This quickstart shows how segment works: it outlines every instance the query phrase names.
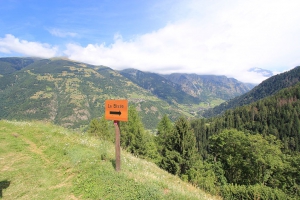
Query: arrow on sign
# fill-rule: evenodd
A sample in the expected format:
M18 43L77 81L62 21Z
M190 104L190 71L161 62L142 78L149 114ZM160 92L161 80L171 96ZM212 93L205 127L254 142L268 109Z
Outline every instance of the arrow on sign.
M121 111L110 111L110 114L115 115L119 115L120 116L121 115Z

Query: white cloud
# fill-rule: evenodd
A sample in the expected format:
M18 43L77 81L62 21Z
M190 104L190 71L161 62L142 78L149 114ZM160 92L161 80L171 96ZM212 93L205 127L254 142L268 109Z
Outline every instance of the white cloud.
M226 75L245 82L259 83L266 78L254 72L247 72L251 67L258 67L273 70L282 70L296 66L300 63L300 42L299 38L300 28L298 24L300 20L300 1L281 1L258 0L254 1L225 1L220 4L203 4L203 1L190 1L183 9L186 13L185 18L168 24L162 28L147 34L137 36L128 41L124 41L121 35L116 35L114 43L110 45L100 44L90 44L84 47L78 44L68 44L64 53L72 59L95 64L102 64L117 69L122 69L131 67L147 71L163 73L182 72L204 74Z
M47 58L56 56L57 51L58 51L57 47L50 46L49 44L34 42L30 42L25 40L21 40L10 34L6 34L4 38L0 38L0 52L8 54L13 52L23 54L29 56L41 57L45 57Z
M77 37L78 35L77 33L64 31L56 28L50 28L52 29L47 29L50 33L51 34L57 37L63 37L61 38L70 37Z

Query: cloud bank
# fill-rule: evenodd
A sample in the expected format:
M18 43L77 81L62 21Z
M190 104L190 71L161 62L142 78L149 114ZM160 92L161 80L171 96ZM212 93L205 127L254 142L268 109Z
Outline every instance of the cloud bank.
M297 25L300 20L300 14L298 10L300 7L300 1L280 1L229 1L229 5L224 7L216 5L209 8L210 14L205 11L197 1L191 1L186 8L186 18L178 21L172 22L160 29L147 34L137 36L128 41L124 41L121 35L115 35L114 43L109 45L101 44L90 44L86 46L82 46L78 44L68 44L64 53L72 59L78 60L90 63L106 65L115 69L122 69L130 67L136 68L142 70L163 73L184 72L191 73L224 75L235 78L244 82L258 83L267 78L257 73L248 71L250 68L259 67L276 71L294 67L300 63L300 40L297 38L300 33L300 26ZM201 17L196 17L197 12ZM200 15L204 12L205 17Z
M32 56L46 58L53 57L57 55L57 47L49 45L50 44L35 42L30 42L25 40L21 40L10 34L6 34L4 38L0 38L0 52L8 54L13 53L19 53L28 56Z
M255 71L249 72L250 68L261 68L277 72L285 71L300 64L300 28L299 24L300 18L300 0L279 0L275 1L267 0L240 1L236 0L222 1L208 1L190 0L188 1L174 1L175 4L167 15L170 19L164 27L145 34L137 35L132 35L131 39L124 40L121 33L116 33L112 44L100 43L92 43L84 45L77 41L60 45L61 51L58 51L58 47L40 43L21 40L9 34L0 39L0 53L16 52L31 56L49 57L58 56L66 56L71 59L97 65L105 65L117 70L132 68L165 74L178 72L204 74L224 75L235 78L243 82L258 83L267 78ZM76 40L76 34L55 29L51 29L50 33L55 36L62 37L72 37Z

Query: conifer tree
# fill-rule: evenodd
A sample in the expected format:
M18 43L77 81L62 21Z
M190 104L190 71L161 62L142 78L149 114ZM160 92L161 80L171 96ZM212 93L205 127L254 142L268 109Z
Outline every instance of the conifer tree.
M157 134L156 141L158 148L160 154L162 154L162 151L164 144L167 142L165 141L168 136L169 134L170 136L173 126L172 128L172 123L170 119L169 119L167 115L164 115L160 122L159 123L157 127Z
M196 159L196 153L197 155L195 144L196 146L196 141L195 136L192 130L188 121L184 117L180 117L175 123L172 133L166 137L163 152L163 156L161 164L161 167L174 174L181 175L187 175L189 170L193 167Z
M147 132L145 130L137 111L135 107L133 106L129 106L128 113L128 121L126 122L122 122L120 123L121 135L121 146L126 149L133 154L141 157L148 158L155 160L158 158L158 154L157 150L156 145L152 136Z

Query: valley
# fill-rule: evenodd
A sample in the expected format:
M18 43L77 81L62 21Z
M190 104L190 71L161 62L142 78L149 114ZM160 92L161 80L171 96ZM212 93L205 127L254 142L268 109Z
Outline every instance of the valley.
M0 110L1 108L0 118L22 120L42 120L51 122L70 128L78 128L82 130L86 129L92 118L100 118L104 113L104 102L108 99L128 99L129 103L134 105L140 113L143 122L146 128L151 130L156 129L157 124L164 114L168 114L173 122L181 115L186 116L190 118L199 117L198 112L204 109L213 107L227 100L250 90L246 85L232 79L227 79L224 77L212 76L211 81L206 77L204 81L200 75L195 78L183 83L175 82L157 74L144 72L132 69L124 70L120 72L112 70L111 68L103 66L96 66L69 60L58 58L49 59L27 58L0 58L0 72L1 76L0 83ZM198 85L196 91L194 84ZM224 92L224 87L229 88ZM200 95L192 95L196 93ZM185 74L184 77L189 76Z
M300 169L300 80L299 67L271 77L254 87L223 76L206 76L191 74L177 74L163 75L131 69L117 71L105 66L96 66L60 58L47 59L29 58L0 58L0 113L2 158L16 158L9 153L16 150L28 152L23 157L39 157L39 163L34 158L28 163L36 163L34 170L39 169L40 163L52 163L56 165L43 170L50 171L54 168L71 170L61 178L66 180L60 185L57 179L50 179L50 182L44 182L47 177L40 173L41 179L29 173L32 169L25 159L18 164L27 166L28 171L24 171L30 179L39 182L39 188L52 188L56 197L79 199L100 198L110 199L111 186L103 186L103 190L94 187L104 179L113 184L114 180L121 178L125 185L119 187L121 194L130 198L203 199L257 199L299 199ZM127 99L129 103L128 122L121 122L121 146L125 154L123 158L125 171L121 176L113 172L114 161L113 155L114 129L113 124L104 119L104 102L109 99ZM194 188L183 194L168 184L163 184L155 178L146 183L138 180L147 179L145 174L132 174L137 168L131 168L132 160L130 156L155 170L151 177L162 176L156 169L175 176L179 181L192 184ZM13 162L3 168L4 175L0 183L6 185L16 181L16 176L5 171L20 167ZM16 184L4 189L6 195L18 195L24 199L33 195L26 187L14 193ZM123 109L117 105L110 104L113 109ZM106 168L95 169L95 163ZM149 192L144 185L151 186ZM177 181L172 178L170 185ZM143 164L137 169L145 169ZM86 171L86 175L79 172Z

